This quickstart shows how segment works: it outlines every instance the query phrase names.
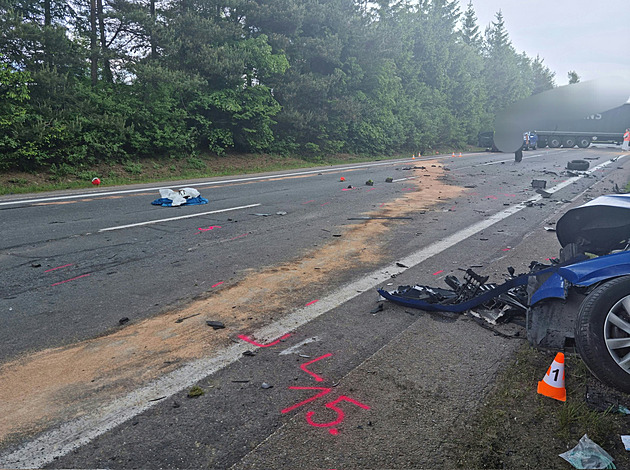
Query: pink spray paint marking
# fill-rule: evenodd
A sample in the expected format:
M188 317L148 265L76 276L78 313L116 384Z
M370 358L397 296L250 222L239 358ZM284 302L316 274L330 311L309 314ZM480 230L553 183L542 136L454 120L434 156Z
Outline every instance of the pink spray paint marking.
M497 196L491 195L486 197L489 199L497 200L498 199Z
M402 191L412 191L415 189L413 188L402 188Z
M295 409L305 404L315 400L318 398L323 396L331 392L333 388L315 387L304 387L292 386L288 389L299 390L321 390L321 392L310 398L290 407L281 410L281 413L286 413Z
M510 248L503 248L502 251L510 251Z
M263 347L263 348L272 346L291 336L291 333L289 333L272 342L265 344L259 343L254 340L251 339L244 335L238 335L239 338L245 341L258 347Z
M342 188L342 191L350 191L354 189L355 188Z
M242 234L238 236L231 238L230 241L233 240L244 237L245 237L249 234L245 233L247 234Z
M516 197L516 194L503 194L504 196L511 197Z
M308 204L316 201L314 200L310 200L302 203L303 204Z
M340 432L335 428L331 428L329 431L331 435L336 435Z
M74 264L67 264L65 265L49 269L43 272L50 272L59 269L71 266Z
M225 282L223 281L221 281L211 286L211 288L213 288L217 287Z
M438 275L444 272L444 270L440 270L432 274L435 275L433 276Z
M313 372L306 369L307 366L325 358L333 356L331 352L321 356L313 360L301 365L300 368L305 372L312 376L316 381L320 382L324 380L324 378Z
M330 200L329 202L326 202L320 205L323 206L329 204L330 204Z
M86 277L91 275L91 273L89 273L87 274L81 275L76 277L59 282L52 284L50 285L52 286L56 286L65 283L81 278Z
M309 306L316 303L317 301L318 303L318 299L316 300L314 300L305 304L305 306Z
M341 395L337 399L332 401L325 404L325 408L326 407L336 411L337 415L336 419L330 422L324 423L318 423L313 421L312 418L315 413L316 412L310 411L306 413L306 419L309 424L316 427L327 427L334 426L340 423L344 420L345 416L344 411L335 405L342 401L346 401L358 406L363 409L368 410L370 409L370 407L355 400L347 396Z
M207 228L198 228L200 234L202 232L210 231L216 228L223 228L220 226L210 226Z
M371 188L367 190L367 192L378 189L376 188Z

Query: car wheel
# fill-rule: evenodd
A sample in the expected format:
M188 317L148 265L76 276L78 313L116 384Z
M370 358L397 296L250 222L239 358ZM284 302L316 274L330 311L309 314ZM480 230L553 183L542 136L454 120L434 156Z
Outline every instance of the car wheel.
M575 146L576 142L574 137L565 137L563 140L563 147L566 148L572 148Z
M548 146L551 148L559 148L562 143L561 139L557 137L550 137L548 140Z
M584 160L572 160L567 163L567 170L583 171L588 170L589 166L589 162Z
M579 137L577 140L577 146L580 148L586 148L590 146L591 140L589 137Z
M581 305L577 316L575 335L577 350L590 371L601 381L625 392L630 392L630 276L623 276L609 281L598 287L588 295Z

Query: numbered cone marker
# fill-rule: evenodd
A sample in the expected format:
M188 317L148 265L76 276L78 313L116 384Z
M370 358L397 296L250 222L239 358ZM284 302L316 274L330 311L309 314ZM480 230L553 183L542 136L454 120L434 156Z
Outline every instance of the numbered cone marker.
M538 382L537 392L542 395L561 401L566 401L565 377L564 372L564 354L559 352L552 363L542 381Z

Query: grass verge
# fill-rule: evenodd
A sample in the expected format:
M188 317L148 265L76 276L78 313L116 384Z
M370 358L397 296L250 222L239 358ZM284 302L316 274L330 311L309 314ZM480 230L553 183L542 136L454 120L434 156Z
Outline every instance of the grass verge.
M574 447L585 433L612 456L618 469L630 468L630 458L621 441L620 435L630 433L628 427L630 416L617 412L617 405L630 406L630 396L603 385L593 377L577 355L567 355L565 366L567 399L565 403L537 394L537 385L554 359L554 354L533 349L528 345L523 345L516 356L503 371L481 409L467 419L460 432L454 467L468 469L568 469L573 467L557 455Z

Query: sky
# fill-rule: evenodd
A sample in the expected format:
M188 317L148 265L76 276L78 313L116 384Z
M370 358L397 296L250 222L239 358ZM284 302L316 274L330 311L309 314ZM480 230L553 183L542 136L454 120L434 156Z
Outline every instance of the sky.
M568 84L568 71L575 70L582 81L606 77L615 76L630 80L630 0L540 0L471 0L478 20L479 30L483 34L487 25L495 21L495 13L501 9L510 39L517 52L524 52L533 59L538 55L544 59L544 64L555 73L556 86ZM469 0L459 0L462 14L466 9Z

